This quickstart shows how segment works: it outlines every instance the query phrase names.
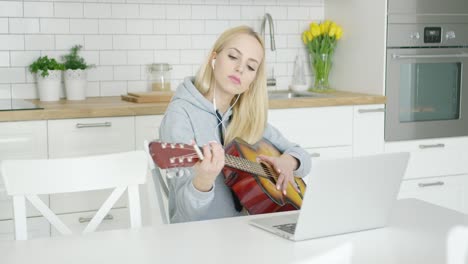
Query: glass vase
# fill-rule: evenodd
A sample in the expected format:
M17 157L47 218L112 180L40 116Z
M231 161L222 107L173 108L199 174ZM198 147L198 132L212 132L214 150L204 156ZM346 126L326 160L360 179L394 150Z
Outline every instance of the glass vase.
M311 66L314 71L315 75L315 81L313 86L312 91L317 92L325 92L332 91L329 85L329 75L332 64L331 59L331 55L327 53L317 53L315 54L311 54Z

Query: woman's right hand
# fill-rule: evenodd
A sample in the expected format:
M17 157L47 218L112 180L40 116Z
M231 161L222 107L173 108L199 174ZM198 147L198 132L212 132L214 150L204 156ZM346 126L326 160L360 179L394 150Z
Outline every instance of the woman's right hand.
M192 181L195 188L200 191L205 192L210 191L212 188L216 178L219 175L225 164L225 159L224 150L221 144L214 141L210 141L209 144L203 146L202 148L204 157L203 161L197 162L194 166L195 175Z

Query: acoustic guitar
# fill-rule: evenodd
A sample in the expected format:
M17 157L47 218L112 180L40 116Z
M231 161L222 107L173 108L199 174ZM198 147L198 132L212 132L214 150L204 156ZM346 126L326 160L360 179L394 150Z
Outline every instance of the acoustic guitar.
M268 156L279 156L282 154L269 142L265 138L252 146L241 139L237 138L225 147L225 166L222 170L226 185L231 188L244 208L251 214L257 214L295 210L300 209L306 187L304 181L298 177L293 178L299 190L299 193L289 182L285 196L281 190L276 190L276 182L278 178L278 174L269 163L256 161L257 156L261 154ZM177 143L177 144L158 142L151 142L149 146L150 152L154 162L162 169L191 166L203 158L202 153L198 146Z

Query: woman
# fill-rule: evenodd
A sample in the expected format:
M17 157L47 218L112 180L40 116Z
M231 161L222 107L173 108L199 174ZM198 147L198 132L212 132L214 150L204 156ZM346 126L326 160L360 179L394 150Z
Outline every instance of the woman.
M178 88L166 112L160 128L160 139L164 142L195 144L201 146L205 159L191 168L177 170L174 177L169 177L169 212L172 223L235 216L242 214L229 188L225 185L221 171L225 163L223 145L238 137L252 145L264 137L283 153L280 157L259 156L260 159L271 164L280 173L276 187L284 192L288 183L293 181L294 175L301 177L306 176L310 169L310 159L308 154L297 145L290 143L274 128L267 124L268 99L267 94L264 58L265 54L263 41L250 27L242 26L225 31L215 43L206 62L202 65L194 79L187 77Z

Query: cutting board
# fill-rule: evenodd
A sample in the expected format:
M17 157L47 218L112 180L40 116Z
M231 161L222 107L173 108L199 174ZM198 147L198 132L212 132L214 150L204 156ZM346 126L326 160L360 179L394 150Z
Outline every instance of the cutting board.
M123 100L136 103L146 103L165 102L169 102L173 96L173 92L157 92L153 91L155 92L132 92L121 96L122 100Z

